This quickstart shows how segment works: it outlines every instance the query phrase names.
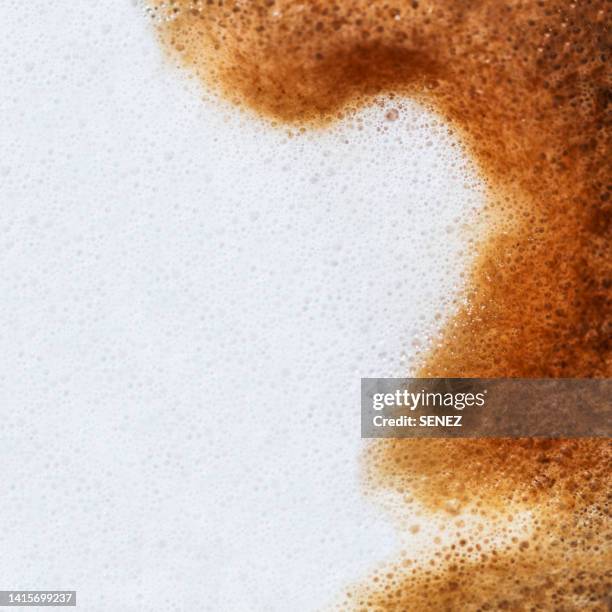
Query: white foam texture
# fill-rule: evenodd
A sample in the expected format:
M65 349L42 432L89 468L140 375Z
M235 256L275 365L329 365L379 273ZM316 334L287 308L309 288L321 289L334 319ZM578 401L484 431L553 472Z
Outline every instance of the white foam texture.
M398 102L363 110L359 118L330 130L293 137L202 99L198 85L163 56L150 24L139 8L118 0L63 2L9 2L0 25L0 79L3 149L0 165L0 386L3 498L0 508L0 574L3 589L76 589L81 610L266 610L312 610L326 605L400 545L385 516L366 502L359 489L359 377L407 374L429 334L440 328L461 285L469 226L483 200L483 189L453 136L429 112L405 101L395 122L384 117Z

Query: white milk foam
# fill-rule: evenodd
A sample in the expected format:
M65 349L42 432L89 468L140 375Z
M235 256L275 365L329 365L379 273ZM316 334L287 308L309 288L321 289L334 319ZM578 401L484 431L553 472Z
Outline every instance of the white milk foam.
M363 577L381 559L392 556L400 542L387 517L360 492L359 377L405 375L449 313L468 261L467 248L484 190L457 142L429 111L404 101L395 121L396 100L375 106L333 129L288 137L286 128L275 129L218 103L203 102L200 87L162 55L152 27L138 7L122 1L10 2L0 25L3 152L0 164L0 293L0 431L4 494L0 510L0 589L76 589L81 610L311 610L326 606L350 583Z

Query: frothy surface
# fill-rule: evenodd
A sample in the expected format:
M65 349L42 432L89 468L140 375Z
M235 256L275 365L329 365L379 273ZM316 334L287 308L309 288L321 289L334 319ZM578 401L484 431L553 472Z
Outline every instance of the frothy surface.
M606 3L413 1L394 4L348 0L344 2L200 2L176 0L160 7L162 39L195 74L228 98L278 122L315 127L343 117L381 93L406 94L432 106L459 131L490 183L490 205L498 225L492 238L482 245L470 277L467 303L432 344L418 371L421 376L597 377L610 375L610 278L608 174L609 134L605 128L609 84ZM369 609L528 609L537 605L549 609L606 609L608 546L609 441L409 441L376 443L368 449L366 471L370 487L392 487L446 515L461 511L484 513L500 535L504 518L528 506L536 517L529 535L484 554L478 537L459 536L454 548L441 552L431 567L380 572L348 602Z
M0 164L0 257L0 404L3 408L0 430L4 493L0 510L0 577L7 588L75 588L80 608L89 612L171 610L309 610L332 601L343 586L363 576L382 558L393 557L399 545L387 516L360 494L358 414L359 376L403 374L458 304L476 229L470 226L483 206L483 189L460 144L439 117L416 104L387 99L326 130L271 129L225 105L203 102L201 87L168 63L143 12L124 1L28 3L11 2L1 23L0 86L7 141ZM424 527L408 540L434 537Z

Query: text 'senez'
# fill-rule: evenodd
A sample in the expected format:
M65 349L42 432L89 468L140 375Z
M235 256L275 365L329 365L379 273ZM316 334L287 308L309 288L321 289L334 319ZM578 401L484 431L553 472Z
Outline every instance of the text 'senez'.
M449 378L362 378L361 383L361 402L362 406L361 433L363 438L463 437L467 438L496 437L548 437L552 438L595 437L610 437L612 433L612 379L501 379Z

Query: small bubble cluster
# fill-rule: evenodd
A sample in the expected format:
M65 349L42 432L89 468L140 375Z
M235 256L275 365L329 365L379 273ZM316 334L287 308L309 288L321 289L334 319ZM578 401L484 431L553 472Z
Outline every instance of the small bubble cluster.
M429 339L416 371L422 376L599 377L610 376L611 288L608 100L610 88L608 17L605 1L481 1L417 0L396 2L271 0L246 2L218 0L171 0L150 5L160 22L161 40L179 61L222 96L279 124L316 128L349 116L381 94L409 96L434 109L461 135L486 179L490 192L486 209L494 220L489 237L479 244L463 301L440 335ZM364 472L368 491L391 489L400 496L406 514L419 502L445 521L467 515L483 523L493 536L456 531L456 543L443 546L429 563L400 561L375 573L367 584L352 589L342 607L372 610L605 610L609 604L611 558L609 547L610 442L605 440L551 441L515 440L407 441L378 442L367 449ZM507 534L505 524L527 509L532 515L521 536ZM398 119L393 106L385 112L388 123Z

